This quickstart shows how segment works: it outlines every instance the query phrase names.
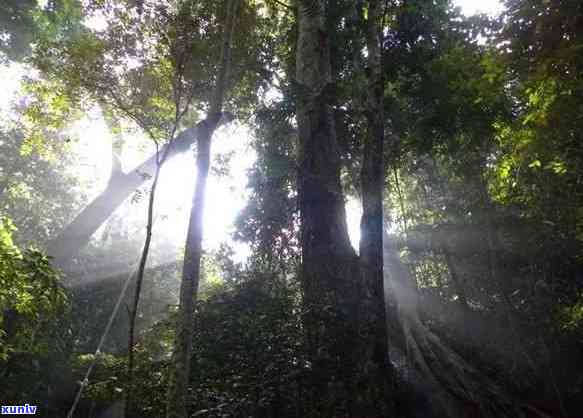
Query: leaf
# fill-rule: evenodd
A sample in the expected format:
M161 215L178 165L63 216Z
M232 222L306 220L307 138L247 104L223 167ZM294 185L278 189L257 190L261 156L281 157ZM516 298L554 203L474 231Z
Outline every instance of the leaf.
M537 159L538 160L535 160L528 165L529 168L540 168L542 165L541 161Z

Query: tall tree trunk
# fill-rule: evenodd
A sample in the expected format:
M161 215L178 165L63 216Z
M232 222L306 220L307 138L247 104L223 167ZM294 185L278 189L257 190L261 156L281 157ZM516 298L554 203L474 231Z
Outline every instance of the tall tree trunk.
M368 127L364 142L361 178L363 212L361 220L360 258L361 268L359 323L359 336L364 342L359 360L359 385L361 389L361 403L364 410L359 412L366 416L390 416L389 398L391 369L389 364L383 280L383 199L384 177L383 147L384 137L384 87L381 63L381 24L381 0L369 0L367 27L368 73L369 90L366 115Z
M166 418L186 418L188 414L188 402L187 398L191 365L192 345L194 321L194 304L196 300L200 276L200 263L202 252L204 199L210 162L210 148L212 136L221 118L221 111L229 72L231 57L231 49L236 11L239 0L226 0L226 15L223 30L223 39L220 68L214 93L205 125L201 127L198 137L197 162L197 178L186 242L185 256L180 294L180 303L172 369L172 376L169 389Z
M350 243L347 230L344 198L339 178L340 168L340 158L330 99L332 85L329 40L325 28L323 8L324 0L298 0L298 32L296 63L296 79L298 91L297 114L299 135L298 176L299 205L301 219L300 238L302 253L301 277L305 311L304 323L307 337L307 349L312 361L308 407L312 416L327 417L352 415L353 402L349 399L355 396L354 377L357 351L353 348L358 342L356 330L356 312L358 272L357 257Z
M62 267L66 265L69 260L76 255L78 251L87 245L91 237L95 232L128 197L149 178L155 175L157 154L154 154L139 166L127 174L120 172L112 172L112 176L105 190L97 197L56 237L50 241L47 247L49 253L55 260L56 264ZM158 154L164 155L169 146L167 159L181 152L188 150L190 146L200 134L203 123L199 123L196 127L187 129L177 136L171 145L165 145Z

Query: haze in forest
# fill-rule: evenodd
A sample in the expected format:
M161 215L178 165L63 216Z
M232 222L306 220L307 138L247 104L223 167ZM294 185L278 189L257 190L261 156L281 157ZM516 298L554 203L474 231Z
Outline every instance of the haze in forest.
M583 408L583 160L583 60L583 2L434 0L0 0L0 355L0 403L3 413L34 407L44 417L223 417L291 418L382 417L579 417Z
M209 179L211 186L206 205L210 210L205 211L205 248L217 249L223 241L236 246L237 261L243 261L249 253L245 245L233 242L231 238L233 222L245 203L246 172L251 166L255 158L253 151L249 146L250 132L243 124L222 134L213 152L218 155L234 153L235 160L228 163L229 175L227 179L213 176ZM69 128L70 132L77 138L77 143L72 152L77 155L76 162L71 168L84 184L83 193L90 199L95 197L106 185L111 171L111 148L115 139L109 131L99 109L93 109L84 119ZM181 178L183 172L192 170L192 159L186 156L174 162L165 172L161 188L164 192L159 199L160 234L167 241L181 242L186 226L187 214L197 170L191 171L191 175L182 177L178 182L170 179ZM7 88L1 100L1 107L5 113L10 113L10 104L17 98L19 82L29 69L16 62L12 62L2 68L2 77ZM492 16L500 13L502 5L498 0L492 0L478 3L473 1L457 0L453 4L461 9L463 14L487 13ZM359 223L362 210L358 201L350 198L347 203L347 221L352 244L356 249L360 238ZM124 171L134 169L154 148L142 143L124 149L123 162ZM131 209L127 208L123 216L126 222L139 225L144 223L143 217L145 212L142 206L134 205ZM84 20L85 25L95 30L102 30L107 24L98 13ZM173 257L177 254L173 253L167 257ZM41 1L39 6L46 6Z

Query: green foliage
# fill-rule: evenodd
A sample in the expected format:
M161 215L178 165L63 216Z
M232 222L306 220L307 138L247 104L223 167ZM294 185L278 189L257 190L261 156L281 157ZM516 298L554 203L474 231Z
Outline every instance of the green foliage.
M222 34L223 2L161 2L147 5L136 14L137 3L120 7L116 1L105 1L84 6L76 2L72 2L51 15L39 14L37 18L41 29L35 38L36 48L30 61L59 93L60 99L74 103L86 97L98 103L109 112L132 120L154 139L167 140L179 115L190 105L195 113L204 113L213 90ZM271 31L271 20L260 15L261 5L244 2L239 12L233 50L233 66L228 83L228 107L235 106L241 115L248 113L248 106L256 102L258 88L265 89L270 77L271 58L275 40Z
M193 395L194 411L208 410L207 416L220 416L224 414L231 416L261 415L271 410L271 414L282 416L297 395L297 378L302 366L301 351L301 337L294 289L272 277L251 273L252 277L237 285L231 285L209 296L206 301L199 303L197 310L193 359L193 384L197 389Z
M16 242L40 246L46 243L48 239L65 226L83 202L78 193L78 181L68 172L69 166L73 160L69 145L54 135L48 133L37 140L26 136L27 128L19 124L12 128L5 127L0 129L0 211L9 216L18 228L14 236Z
M0 355L4 361L10 353L16 351L28 351L32 353L46 351L46 346L39 346L34 344L34 337L39 331L54 319L65 312L67 308L67 295L59 284L58 275L52 268L47 257L35 250L27 250L23 253L14 245L11 237L14 227L8 219L2 218L0 222L0 254L1 258L0 273L2 293L0 297L0 311L2 315L0 322L3 326L5 341ZM6 313L10 314L12 323L7 323Z
M59 275L51 266L47 257L39 251L29 249L22 251L13 244L12 237L13 227L9 219L3 216L0 220L0 363L2 371L1 391L6 399L23 400L42 396L43 384L45 389L53 371L42 369L49 364L57 370L68 355L70 329L68 325L69 299L68 295L59 282ZM31 379L37 379L33 386Z
M574 23L583 19L583 10L578 2L548 3L542 2L530 5L524 2L508 1L508 20L500 37L507 45L503 55L514 78L512 93L518 106L514 123L498 125L498 137L501 153L498 166L494 173L493 189L499 201L507 205L515 205L523 209L525 217L545 225L536 238L537 246L546 259L568 257L570 263L582 259L583 254L576 249L581 243L581 209L583 205L583 197L579 183L583 158L580 123L580 110L583 105L583 86L581 54L576 52L583 46L581 27Z
M236 221L237 231L234 238L250 244L253 251L253 260L259 270L266 271L294 272L298 249L295 179L295 133L291 125L290 117L292 110L288 102L284 101L256 110L256 134L253 146L257 154L257 160L249 174L247 188L252 192L248 204L239 215Z
M190 406L192 413L210 417L233 416L294 416L291 408L299 402L302 378L306 365L302 352L302 339L297 292L293 286L274 277L254 272L239 273L236 282L225 282L222 286L207 287L205 297L197 302L191 384L195 390L191 393ZM145 332L137 347L135 381L141 417L158 417L164 414L168 367L173 338L173 316L154 325ZM122 398L125 387L125 357L102 355L98 360L96 370L85 397L106 404ZM80 377L85 366L93 360L93 355L85 355L77 358L76 366Z
M67 144L72 138L63 137L62 132L82 116L81 110L82 105L77 99L67 95L60 83L49 83L40 79L27 79L23 82L21 94L28 98L25 107L21 110L23 118L22 129L25 137L20 149L20 154L25 157L35 154L44 159L50 161L62 156L62 151L67 150Z
M561 322L561 326L566 330L572 332L577 331L581 337L579 338L583 337L583 298L580 294L576 303L570 306L565 307L560 311L559 318Z
M553 379L524 359L536 353L564 376L558 390L567 392L569 385L580 381L580 375L561 354L580 350L579 312L581 283L581 168L581 55L577 53L582 37L579 23L583 14L578 2L544 2L508 1L510 10L503 22L470 21L426 10L414 19L405 18L421 11L408 4L388 51L387 76L389 80L391 127L397 134L392 148L387 204L392 219L399 219L412 264L428 318L434 325L442 321L443 333L462 332L467 324L455 321L460 314L485 338L475 345L482 351L485 339L494 342L493 349L501 351L498 359L485 361L491 366L500 361L499 370L513 370L512 380L520 392L529 386L527 375L548 391ZM481 28L490 33L483 44L475 44L472 33ZM496 324L496 331L473 322L471 314ZM462 292L464 297L463 315L458 313ZM454 345L466 337L451 337ZM432 19L432 23L418 25L424 19Z
M72 366L79 376L83 376L89 366L94 363L95 370L92 374L90 383L84 396L100 403L107 404L113 401L122 399L124 390L123 385L123 378L126 366L124 358L109 354L102 353L96 356L93 354L82 354L77 356L72 363Z
M464 18L445 1L414 0L387 4L383 31L387 153L386 213L403 244L402 257L413 271L421 300L421 319L469 358L483 359L490 376L510 383L518 394L566 393L582 379L573 364L581 363L583 200L582 187L583 7L580 1L506 1L509 10L504 19ZM3 128L0 139L0 208L20 229L14 232L6 219L0 224L0 340L1 390L17 399L36 396L54 376L40 374L45 364L62 371L71 346L78 352L70 365L77 379L85 371L117 295L127 269L127 256L140 249L127 232L112 236L110 229L79 257L77 266L87 274L71 273L67 283L75 285L72 306L76 321L66 324L67 298L47 260L40 252L18 249L20 242L41 244L66 224L82 202L72 192L79 184L64 172L71 161L63 131L93 105L98 103L118 135L128 118L157 140L167 140L176 122L176 111L192 106L183 123L192 122L205 113L216 77L224 2L210 1L157 2L60 0L41 10L31 1L2 3L0 19L10 36L1 38L0 49L12 59L30 55L28 63L41 72L26 81L23 121ZM200 299L197 306L190 405L194 416L306 416L306 371L310 368L302 346L305 337L300 315L301 297L294 284L281 279L293 276L299 264L296 176L297 130L293 101L303 93L294 82L296 24L294 13L277 1L243 1L237 23L226 107L253 124L257 159L248 177L249 203L237 220L235 238L250 243L253 253L247 271L234 264L228 247L204 257ZM329 90L343 163L343 186L353 195L359 195L359 168L368 90L364 52L366 2L335 0L327 12L334 83ZM155 323L175 300L177 263L149 270L140 319L135 389L143 417L163 417L174 317ZM121 399L126 391L126 321L119 317L105 348L115 354L101 355L85 399L105 403ZM229 155L220 158L218 172L227 173ZM80 277L108 278L87 285ZM72 325L75 345L67 334ZM495 360L484 352L496 352Z
M34 36L35 29L33 15L37 4L37 0L7 0L0 3L0 26L2 29L2 37L0 41L0 52L6 55L6 58L18 60L30 53L30 44ZM5 57L0 57L0 60Z

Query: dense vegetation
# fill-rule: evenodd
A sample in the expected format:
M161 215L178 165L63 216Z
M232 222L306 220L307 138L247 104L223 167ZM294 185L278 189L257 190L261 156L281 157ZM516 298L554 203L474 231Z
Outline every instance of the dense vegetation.
M583 5L580 1L506 0L501 17L464 16L446 0L98 0L50 0L45 2L9 0L0 3L0 55L4 71L18 70L23 76L11 101L5 97L0 114L0 405L32 404L44 417L578 417L583 409ZM234 124L246 127L256 158L245 179L248 202L235 221L232 239L215 250L203 250L203 212L209 172L228 176L230 156L211 153L213 138ZM192 169L173 182L197 176L189 223L181 237L161 238L156 228L161 170L193 150ZM81 182L77 149L87 120L106 124L113 158L107 184ZM362 209L358 250L350 243L345 201L360 202ZM132 171L122 171L128 150L148 146L155 151ZM251 256L237 263L233 242L247 244ZM143 218L130 218L130 209L143 211Z

